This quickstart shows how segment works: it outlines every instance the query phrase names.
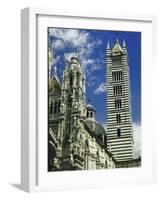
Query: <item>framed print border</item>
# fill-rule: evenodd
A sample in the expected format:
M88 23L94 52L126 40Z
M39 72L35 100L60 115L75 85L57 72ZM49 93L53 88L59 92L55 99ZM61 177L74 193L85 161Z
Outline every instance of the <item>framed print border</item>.
M37 36L39 28L41 21L38 25L38 20L37 20L39 16L45 16L46 19L51 17L56 18L60 17L60 18L83 19L89 20L102 21L110 20L115 22L116 21L143 23L147 23L151 24L152 38L150 38L152 42L152 60L150 60L155 66L156 46L156 19L154 16L150 16L125 14L101 13L103 12L92 13L81 11L69 11L48 9L38 8L24 8L21 13L21 47L22 51L21 56L21 186L23 190L31 192L34 191L48 191L66 189L72 189L75 187L70 183L69 186L60 183L57 188L56 185L50 184L45 185L40 184L41 170L39 164L40 163L38 154L39 154L40 137L39 130L38 118L39 114L38 99L39 76L38 69L38 40ZM156 180L156 167L155 144L155 134L153 134L153 137L151 149L152 156L148 162L152 162L152 167L148 169L151 176L143 178L138 181L134 179L134 184L144 183L154 183ZM73 179L77 173L79 173L79 177L90 177L92 180L92 172L74 172L75 173L68 172L56 174L55 177L63 177L70 179L70 175ZM91 187L99 187L98 183L94 185L87 181L88 184L83 187L81 184L74 188L84 188L88 186ZM123 183L127 184L129 180L125 178L124 182L118 179L118 184L122 184ZM105 187L108 185L104 179L100 187ZM117 173L115 169L115 176L119 175L120 171L124 173L122 170L117 171ZM117 177L111 185L116 185ZM101 173L102 178L106 173L105 171ZM99 173L95 173L95 177L97 177ZM129 178L131 175L129 171ZM44 23L48 24L45 20ZM48 180L47 178L42 180Z

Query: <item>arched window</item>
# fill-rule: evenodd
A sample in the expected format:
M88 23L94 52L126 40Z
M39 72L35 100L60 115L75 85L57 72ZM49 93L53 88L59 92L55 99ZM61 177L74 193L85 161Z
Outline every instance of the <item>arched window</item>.
M70 75L70 84L71 88L73 84L73 78L71 73Z
M64 139L63 142L63 156L65 156L69 155L69 144L70 146L69 140L70 138L68 134L67 134Z
M117 136L120 137L121 135L121 131L119 127L117 130Z
M61 102L59 99L58 106L58 114L60 112L60 108Z
M69 96L68 98L68 108L71 108L72 104L72 100Z
M80 75L78 71L76 75L77 81L77 86L81 85L80 84Z
M89 112L87 110L87 119L89 116Z
M93 112L91 112L91 119L93 116Z
M117 124L121 123L121 115L120 114L116 114L116 118Z
M58 113L57 112L57 101L55 101L54 108L54 114Z

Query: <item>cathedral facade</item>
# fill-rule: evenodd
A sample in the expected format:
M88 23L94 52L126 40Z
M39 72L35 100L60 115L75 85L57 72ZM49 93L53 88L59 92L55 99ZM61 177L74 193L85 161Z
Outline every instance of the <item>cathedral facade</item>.
M131 167L140 165L140 160L134 160L132 154L133 141L132 134L131 108L130 103L130 95L129 82L127 58L123 55L127 55L127 51L125 47L121 48L117 40L115 46L111 50L108 44L107 52L108 78L108 90L112 92L108 97L108 123L107 130L98 122L96 121L95 110L91 104L86 102L86 80L85 73L77 57L74 54L70 61L63 71L62 81L60 81L57 75L56 68L53 76L50 75L51 60L52 60L51 52L49 50L49 85L48 92L49 92L48 119L48 171L77 170L104 169L120 167ZM121 58L121 64L119 68L113 66L112 64L117 57ZM125 92L122 94L113 95L114 90ZM115 76L116 82L112 79L116 70L117 72ZM114 106L115 102L119 108L115 110ZM122 89L118 89L120 84L122 85ZM115 85L119 86L116 90ZM119 124L117 123L120 118Z

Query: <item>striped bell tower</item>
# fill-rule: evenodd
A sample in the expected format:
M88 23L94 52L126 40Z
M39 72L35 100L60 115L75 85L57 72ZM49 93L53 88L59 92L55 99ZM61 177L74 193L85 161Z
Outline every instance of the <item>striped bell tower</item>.
M108 112L107 119L107 147L109 151L111 151L117 161L125 161L133 159L133 134L132 125L131 106L130 83L129 70L128 59L128 55L125 41L123 41L122 48L119 42L118 37L113 47L111 49L108 41L106 56L107 56L107 114Z

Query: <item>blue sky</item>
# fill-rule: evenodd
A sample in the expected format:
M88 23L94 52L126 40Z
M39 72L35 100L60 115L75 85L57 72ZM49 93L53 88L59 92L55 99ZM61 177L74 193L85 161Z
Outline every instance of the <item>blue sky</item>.
M49 40L51 44L53 51L53 60L52 67L57 66L58 74L60 81L61 79L63 70L69 61L71 56L73 55L73 51L75 51L85 72L87 81L86 88L86 99L89 99L91 103L96 109L96 120L103 124L107 123L106 122L106 88L104 85L106 81L106 49L107 43L109 40L111 48L114 44L118 35L121 46L123 39L125 39L128 51L129 59L131 89L132 109L132 118L134 123L141 123L141 32L112 31L79 29L49 28Z

